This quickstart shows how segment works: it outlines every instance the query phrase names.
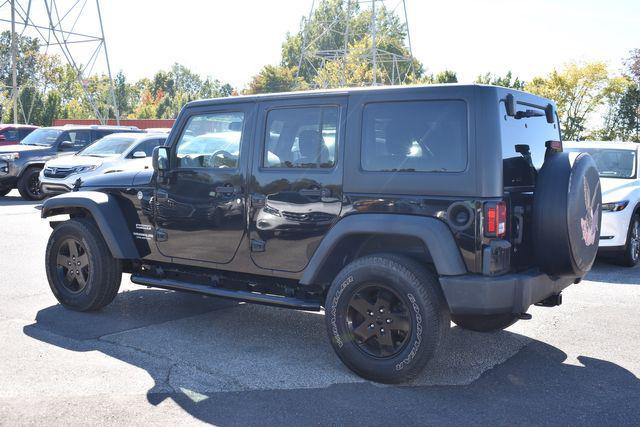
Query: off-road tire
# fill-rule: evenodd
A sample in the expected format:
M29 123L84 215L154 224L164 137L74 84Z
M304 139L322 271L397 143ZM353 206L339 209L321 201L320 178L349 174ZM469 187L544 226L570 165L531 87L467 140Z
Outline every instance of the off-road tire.
M50 236L46 250L46 268L47 276L51 290L60 303L70 309L78 311L91 311L98 310L109 304L117 294L121 283L122 269L121 261L113 258L104 240L95 224L90 219L71 219L57 226ZM87 260L85 285L79 289L71 289L67 284L65 270L61 267L59 255L64 257L62 246L66 244L68 249L69 242L75 242L82 248Z
M7 195L11 190L11 188L9 187L2 187L4 186L0 187L0 197L3 197Z
M415 378L435 355L443 342L450 327L450 315L436 275L431 272L410 258L393 254L378 254L360 258L345 266L335 278L326 296L325 309L325 320L332 347L346 366L359 375L367 379L384 383L400 383ZM376 283L394 293L400 302L406 305L407 309L404 323L410 322L410 331L404 335L403 345L395 353L385 357L375 357L362 349L372 338L364 342L357 338L350 328L355 328L354 322L349 323L349 316L353 316L353 309L350 303L360 293L370 288ZM366 319L360 324L370 322Z
M27 169L22 175L19 179L17 184L17 188L22 198L26 200L32 201L36 201L44 199L45 195L39 187L39 175L41 168L36 166L32 166ZM38 180L37 185L37 190L34 186L34 179Z
M492 332L502 330L512 325L519 320L517 316L508 312L507 314L485 315L452 315L451 320L458 326L465 329L477 332Z
M624 251L620 254L619 261L620 264L627 267L635 267L640 260L640 254L638 245L640 245L640 215L636 213L632 216L628 230L626 243Z

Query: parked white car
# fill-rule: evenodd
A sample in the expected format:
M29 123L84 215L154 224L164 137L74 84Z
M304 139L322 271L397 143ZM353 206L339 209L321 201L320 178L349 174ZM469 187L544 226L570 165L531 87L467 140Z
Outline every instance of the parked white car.
M636 266L640 259L640 184L638 158L639 143L583 141L583 142L563 142L564 151L587 152L593 157L599 170L602 194L602 222L600 234L599 253L605 256L615 257L617 261L626 266Z
M58 157L46 162L39 176L41 190L47 195L53 195L71 191L78 179L85 179L92 176L128 170L140 170L151 167L151 159L154 147L164 144L168 135L164 133L117 133L105 137L93 143L74 155Z

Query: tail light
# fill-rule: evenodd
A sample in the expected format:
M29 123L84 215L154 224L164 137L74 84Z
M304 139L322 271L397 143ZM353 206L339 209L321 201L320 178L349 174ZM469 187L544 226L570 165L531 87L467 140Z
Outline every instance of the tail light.
M506 223L507 215L507 207L505 202L502 201L498 202L486 202L484 206L484 235L487 237L501 238L505 237L507 225Z

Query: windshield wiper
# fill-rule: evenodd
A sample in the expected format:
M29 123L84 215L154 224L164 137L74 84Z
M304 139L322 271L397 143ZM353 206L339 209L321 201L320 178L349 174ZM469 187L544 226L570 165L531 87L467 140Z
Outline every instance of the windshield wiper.
M524 111L517 111L514 117L517 119L527 118L534 117L540 117L545 116L545 114L539 111L531 110L532 109L528 109Z

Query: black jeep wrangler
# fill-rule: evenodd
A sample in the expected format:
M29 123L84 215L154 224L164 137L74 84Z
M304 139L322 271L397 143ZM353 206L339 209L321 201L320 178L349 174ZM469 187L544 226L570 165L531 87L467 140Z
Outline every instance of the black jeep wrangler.
M42 218L68 213L70 220L54 222L46 253L46 268L51 289L62 304L74 310L96 310L110 303L117 294L123 271L137 284L304 310L324 310L330 342L343 363L363 377L386 383L405 381L417 375L442 344L452 319L458 326L477 331L498 331L525 317L531 304L560 305L562 289L582 278L590 270L598 248L601 197L598 173L591 156L563 152L554 102L518 91L475 84L292 93L196 101L184 107L164 147L155 149L152 170L111 174L87 180L74 192L48 199L42 206Z

